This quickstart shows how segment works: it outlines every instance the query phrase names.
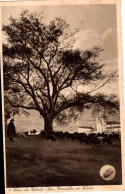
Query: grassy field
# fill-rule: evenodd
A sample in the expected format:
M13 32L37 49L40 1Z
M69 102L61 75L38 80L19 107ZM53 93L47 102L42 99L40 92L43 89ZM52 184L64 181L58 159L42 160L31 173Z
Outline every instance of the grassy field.
M31 187L54 186L65 186L88 185L117 185L122 183L121 172L121 151L120 142L116 141L111 145L106 144L104 145L85 145L78 142L73 142L70 140L65 139L54 142L47 141L37 136L27 137L23 142L19 139L15 139L15 142L12 142L7 139L6 142L6 160L7 182L7 187ZM101 178L99 173L102 166L107 164L115 166L116 171L116 175L114 179L110 181L105 181Z

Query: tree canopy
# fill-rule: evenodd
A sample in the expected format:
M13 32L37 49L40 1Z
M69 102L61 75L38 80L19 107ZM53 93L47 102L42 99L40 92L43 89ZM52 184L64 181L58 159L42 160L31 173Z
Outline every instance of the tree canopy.
M109 112L114 111L120 107L115 95L108 96L104 94L96 92L108 82L115 75L112 73L107 75L104 71L104 64L100 62L99 57L102 49L98 47L95 47L89 50L74 49L75 37L76 30L72 32L68 24L60 18L56 18L48 24L44 23L44 19L41 14L31 13L27 10L22 12L18 18L11 17L9 25L3 25L3 31L7 37L3 44L4 84L6 98L12 107L38 111L45 121L45 130L48 131L53 129L52 124L54 118L61 122L62 118L67 119L67 109L70 113L76 111L81 111L85 108L93 107L94 108L98 106L104 108ZM83 87L89 87L93 89L87 91ZM98 80L102 83L98 85Z

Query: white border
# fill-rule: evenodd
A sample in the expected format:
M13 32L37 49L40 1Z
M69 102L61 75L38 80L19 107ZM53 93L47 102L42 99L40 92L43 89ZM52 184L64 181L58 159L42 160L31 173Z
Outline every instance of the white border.
M102 4L100 3L107 4L114 4L116 3L118 7L117 12L118 10L118 30L119 34L118 43L119 62L120 80L119 84L120 88L120 101L122 105L121 109L122 133L122 162L123 162L122 166L123 170L125 169L125 165L124 161L125 157L125 150L123 144L125 145L125 132L124 128L125 124L124 114L124 101L123 82L123 67L121 63L123 58L121 54L122 54L122 48L121 30L121 26L120 19L121 21L120 8L120 0L96 0L96 3L95 2L95 0L62 0L56 1L58 0L54 0L52 1L34 1L30 2L25 1L15 2L1 2L0 5L7 6L13 6L17 5L21 6L29 5L29 3L32 3L32 5L48 5L49 2L49 4L58 5L56 4L61 5L65 4L65 5L85 4L89 4L89 3L93 4ZM125 192L125 171L123 171L123 185L116 185L110 186L112 185L98 186L91 186L94 188L93 191L101 191L124 190ZM124 14L123 19L125 16L125 0L122 0L122 14ZM6 189L7 194L13 193L13 191L9 189ZM90 191L85 188L81 188L81 191ZM22 191L22 192L17 191L17 192L15 190L15 193L27 193L27 192ZM122 37L124 42L124 46L123 48L125 51L125 38ZM125 19L122 20L123 24L121 25L125 25L124 24ZM31 192L29 190L28 194L33 193L35 192ZM5 152L5 142L4 144L4 154ZM124 27L123 32L125 35L125 29ZM4 137L5 139L5 132L3 132ZM125 65L124 67L124 75L125 73ZM2 110L3 117L4 119L4 114ZM46 193L50 192L46 190L45 193ZM1 73L2 71L2 64L1 66ZM4 160L4 166L5 164L5 158ZM2 52L2 46L0 49L1 49ZM2 99L3 101L3 97L2 95ZM38 193L37 191L34 193ZM40 193L44 193L41 191ZM3 85L2 82L0 83ZM125 84L125 79L124 82ZM4 125L5 121L3 124ZM3 86L2 87L3 90ZM55 191L54 192L55 194Z

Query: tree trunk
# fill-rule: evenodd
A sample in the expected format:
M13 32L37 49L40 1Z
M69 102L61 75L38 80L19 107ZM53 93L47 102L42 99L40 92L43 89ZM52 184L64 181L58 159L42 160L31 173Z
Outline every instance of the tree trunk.
M49 131L53 131L53 117L49 115L45 117L44 120L44 131L48 133Z

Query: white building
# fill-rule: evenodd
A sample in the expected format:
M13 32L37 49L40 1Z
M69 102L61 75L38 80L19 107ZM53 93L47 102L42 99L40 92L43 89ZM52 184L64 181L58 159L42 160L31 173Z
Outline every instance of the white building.
M102 118L98 116L97 115L96 122L96 127L97 133L104 133L102 132L106 133L104 132L108 133L112 133L112 132L116 133L120 132L120 122L114 121L106 121Z
M96 118L96 127L97 133L101 133L105 131L106 129L106 123L104 119L98 116Z
M78 133L84 133L88 134L93 132L94 130L94 128L92 127L86 126L82 126L78 128Z
M106 124L106 132L110 133L114 132L115 133L119 133L121 131L120 126L120 122L112 121L107 121Z

